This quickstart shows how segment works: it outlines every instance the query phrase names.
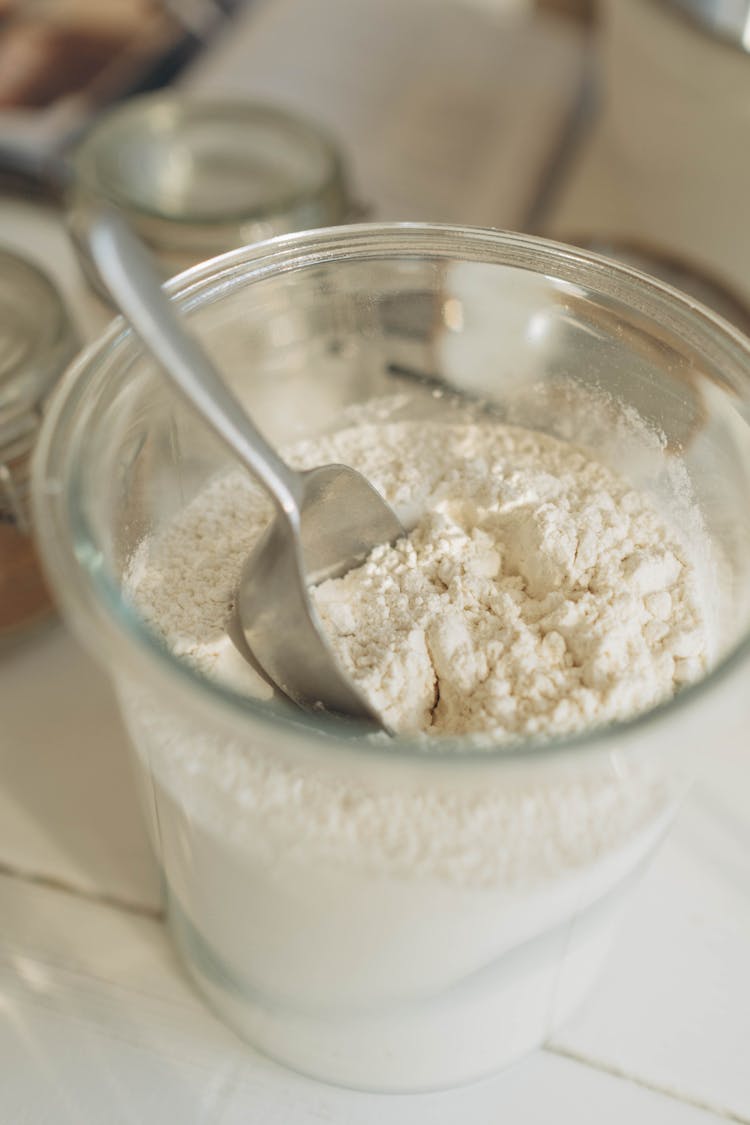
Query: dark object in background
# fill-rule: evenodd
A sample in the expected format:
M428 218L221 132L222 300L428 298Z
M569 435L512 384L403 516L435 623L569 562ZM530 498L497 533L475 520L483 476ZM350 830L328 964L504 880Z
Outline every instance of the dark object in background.
M173 19L147 0L108 0L107 5L88 3L29 4L10 6L0 30L0 108L43 108L68 95L79 94L108 67L127 53L146 58L156 49L174 40L178 29Z
M11 23L0 35L0 108L45 107L60 97L85 87L128 45L128 37L118 28L66 25L56 26L37 21L19 20Z
M188 5L147 0L55 0L19 5L0 0L0 178L6 191L21 185L26 192L30 185L46 193L58 194L65 177L65 151L82 134L101 108L128 95L158 88L170 82L207 42L243 0L199 0Z

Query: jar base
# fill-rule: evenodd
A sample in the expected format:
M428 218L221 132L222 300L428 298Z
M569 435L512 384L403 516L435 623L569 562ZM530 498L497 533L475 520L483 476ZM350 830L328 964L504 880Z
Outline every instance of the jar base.
M496 1073L545 1042L569 1018L588 993L605 960L629 892L637 876L637 872L604 897L563 925L509 952L440 995L367 1009L291 1007L246 985L207 944L172 894L167 893L169 928L188 976L212 1009L244 1039L263 1054L301 1074L336 1086L375 1093L428 1093L472 1083Z

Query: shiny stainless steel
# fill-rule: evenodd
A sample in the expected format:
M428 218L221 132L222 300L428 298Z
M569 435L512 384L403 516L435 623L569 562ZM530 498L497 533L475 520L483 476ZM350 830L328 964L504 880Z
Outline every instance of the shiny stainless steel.
M364 476L344 465L327 465L301 473L290 468L258 431L162 291L159 279L143 247L120 215L105 207L92 216L87 236L91 255L115 302L146 347L196 411L268 491L277 510L262 540L245 563L236 598L239 627L254 660L280 689L302 708L322 707L336 713L385 725L339 666L320 625L308 593L308 585L341 574L362 562L376 545L398 539L405 531L389 506Z
M714 36L732 43L745 51L750 52L750 0L666 0L669 5L680 10L705 31Z

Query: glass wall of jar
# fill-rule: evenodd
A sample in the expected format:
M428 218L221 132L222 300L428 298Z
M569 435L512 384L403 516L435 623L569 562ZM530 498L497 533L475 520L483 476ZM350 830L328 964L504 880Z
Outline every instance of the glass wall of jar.
M257 688L206 674L168 647L138 611L129 582L147 547L186 512L204 487L233 466L224 447L176 397L132 333L117 325L65 376L38 447L34 494L46 560L64 608L81 636L113 677L131 737L153 841L163 874L169 926L191 976L219 1013L261 1049L305 1073L369 1090L422 1090L476 1079L545 1040L582 1000L605 957L630 890L675 813L696 753L715 744L750 657L750 342L690 298L621 264L535 238L462 228L362 225L279 239L218 258L169 283L173 295L264 433L279 445L334 431L374 402L385 419L446 426L467 403L496 418L582 445L693 530L699 525L721 556L721 582L715 586L715 655L706 676L646 713L577 734L476 746L466 737L380 739L317 712L305 714L260 681ZM176 581L167 591L170 607L188 592ZM181 654L200 641L187 630L180 638ZM199 588L217 597L207 570Z

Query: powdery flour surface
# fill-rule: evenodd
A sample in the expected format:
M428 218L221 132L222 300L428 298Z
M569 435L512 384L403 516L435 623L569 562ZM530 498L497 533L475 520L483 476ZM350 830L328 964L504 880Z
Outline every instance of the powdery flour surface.
M302 467L336 460L353 465L370 478L413 530L399 544L378 548L362 567L315 590L316 606L341 662L391 726L399 732L441 734L485 733L494 740L569 732L631 715L660 701L705 670L707 643L695 576L681 544L643 495L573 446L534 432L500 425L402 422L360 425L294 447L290 460ZM207 673L254 692L252 673L227 642L226 624L243 561L266 523L270 508L243 472L231 472L213 481L133 565L131 586L135 602L172 649Z
M569 732L646 710L704 671L706 638L692 571L679 544L645 498L604 467L570 446L521 429L470 426L443 431L427 430L402 435L409 460L401 459L401 488L426 474L432 484L426 513L406 540L377 549L364 566L315 590L316 604L342 665L396 731L460 734L483 731L498 737ZM397 500L397 485L384 465L386 496Z

